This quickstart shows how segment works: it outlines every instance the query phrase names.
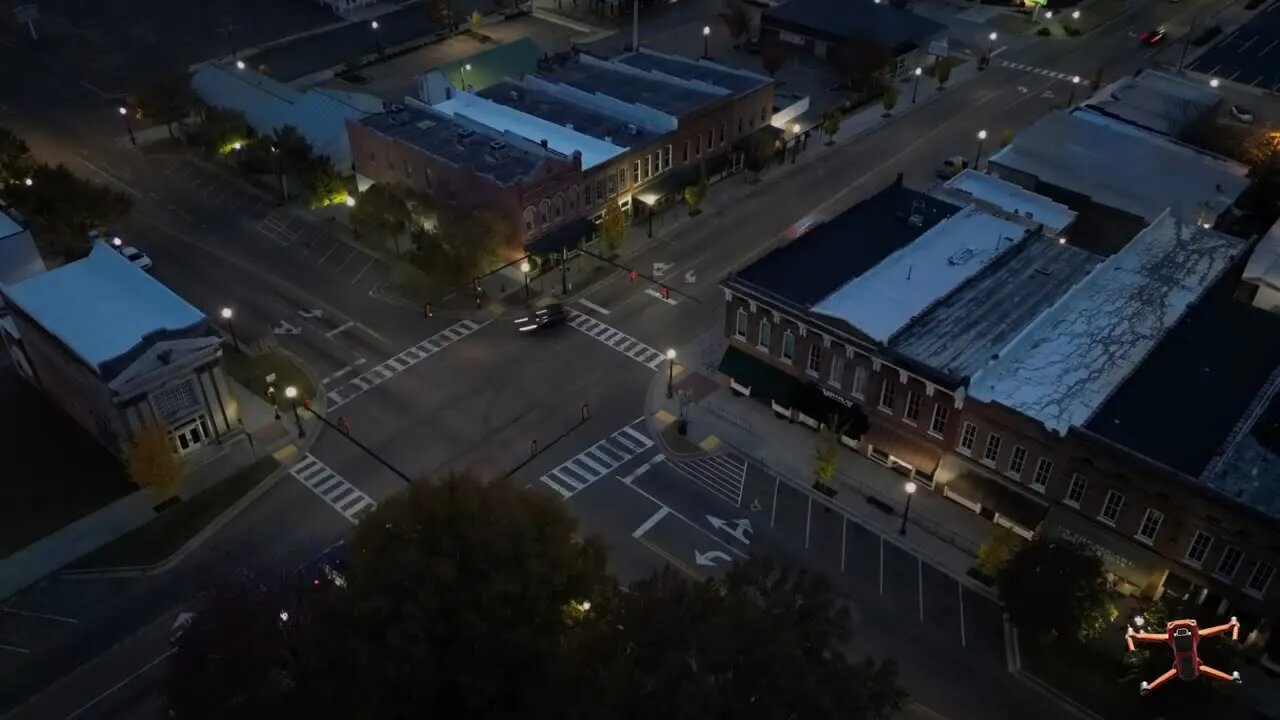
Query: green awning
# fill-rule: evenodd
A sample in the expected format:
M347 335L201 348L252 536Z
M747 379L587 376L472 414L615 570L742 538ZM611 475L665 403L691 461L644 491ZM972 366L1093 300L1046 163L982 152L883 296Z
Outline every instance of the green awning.
M719 365L719 371L732 379L739 385L749 388L751 397L772 400L785 407L791 408L802 392L803 386L801 382L782 371L734 346L728 346Z

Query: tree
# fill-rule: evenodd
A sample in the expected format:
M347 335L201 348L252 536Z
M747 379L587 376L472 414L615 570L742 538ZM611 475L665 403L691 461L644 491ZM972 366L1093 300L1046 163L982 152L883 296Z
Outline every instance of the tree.
M569 610L608 591L604 549L597 541L578 539L576 522L562 504L544 494L525 491L506 478L485 483L475 476L450 475L437 481L422 481L382 504L357 527L352 540L349 588L354 635L352 653L365 704L364 718L446 717L451 718L518 718L539 716L530 710L559 698L547 697L546 688L560 651L561 641L574 617Z
M939 90L945 89L945 86L950 76L952 68L952 64L949 58L940 58L937 63L935 73Z
M129 476L139 488L150 491L158 501L164 501L176 496L180 489L185 476L184 464L176 455L166 430L155 422L140 427L125 455Z
M400 241L413 227L415 219L410 202L411 192L408 187L395 183L377 183L360 195L350 212L350 219L355 230L364 237L374 239L385 245L390 244L399 255L402 251Z
M428 0L427 5L428 16L434 27L446 28L452 32L452 8L449 0Z
M826 144L830 146L835 144L835 136L839 131L843 118L842 114L837 109L831 109L826 112L823 118L821 127L822 131L828 138Z
M180 74L168 74L151 80L138 89L129 103L138 110L143 118L165 125L171 138L175 137L173 124L187 118L196 104L196 98L189 73L184 72Z
M997 576L1000 571L1017 550L1022 541L1020 537L1004 526L994 526L991 533L979 549L976 563L978 570L993 578Z
M244 114L235 110L210 106L203 109L200 124L186 136L187 142L209 154L225 153L230 145L235 142L243 142L252 136L252 130Z
M1084 547L1064 540L1037 539L1022 546L1003 566L997 576L997 585L1001 599L1018 627L1029 634L1048 639L1084 639L1096 634L1114 617L1115 611L1108 599L1108 584L1103 572L1102 560Z
M436 230L428 230L419 226L410 231L414 249L410 261L432 280L448 285L462 284L488 272L499 259L514 248L514 229L498 214L482 211L474 212L452 209L441 212Z
M886 72L894 59L893 53L883 45L869 38L857 38L841 44L833 49L830 57L831 65L851 90L862 92L871 92L884 85Z
M762 37L760 47L762 67L771 77L775 77L785 64L788 57L788 49L775 33L768 33Z
M4 192L4 188L11 184L20 183L29 177L34 164L27 142L7 127L0 126L0 193Z
M742 38L750 32L751 16L740 0L726 0L724 9L717 14L725 26L733 43L735 49L740 47Z
M483 23L484 17L478 10L473 10L469 18L469 22L472 30L478 30Z
M889 116L896 105L899 97L899 92L896 86L890 84L886 84L883 89L881 100L885 111L884 116Z
M835 473L837 468L840 449L839 429L829 424L823 424L819 430L815 453L814 476L815 482L822 484L828 483Z
M745 166L747 170L753 173L753 179L756 183L773 161L777 153L777 140L771 135L761 132L752 136L745 161Z
M751 718L758 720L841 717L862 720L886 720L905 703L906 693L896 683L896 668L891 662L850 662L842 650L852 637L849 607L835 596L824 576L775 568L769 561L756 559L730 569L726 577L696 582L669 568L601 601L570 640L564 680L567 720L639 720L651 718Z
M332 205L343 201L348 195L348 189L345 181L337 171L329 157L321 155L311 157L301 171L301 184L309 206L313 208Z
M617 202L611 202L606 205L600 228L601 244L608 254L617 253L625 243L627 228L626 217Z
M700 207L705 198L707 188L707 184L705 180L700 181L684 188L683 193L683 197L689 209L689 216L695 216L701 212Z
M1014 138L1014 131L1011 129L1006 129L1001 134L999 144L1000 148L1004 148L1011 144Z
M30 172L31 184L19 183L9 189L7 199L31 223L36 240L50 253L68 260L76 259L86 254L89 248L88 232L95 227L118 219L128 214L132 204L129 197L106 187L80 178L64 166L37 165Z

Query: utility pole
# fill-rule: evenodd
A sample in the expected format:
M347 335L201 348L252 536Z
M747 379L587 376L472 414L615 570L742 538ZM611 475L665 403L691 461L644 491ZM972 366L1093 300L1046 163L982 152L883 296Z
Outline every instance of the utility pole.
M638 52L639 48L638 41L638 27L639 5L639 0L633 0L633 7L632 40L632 52Z

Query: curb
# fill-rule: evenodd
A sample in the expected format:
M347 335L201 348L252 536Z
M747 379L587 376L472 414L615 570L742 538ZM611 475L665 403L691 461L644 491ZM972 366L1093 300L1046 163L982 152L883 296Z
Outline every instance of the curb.
M1083 720L1104 720L1106 719L1085 707L1074 699L1028 671L1023 669L1021 660L1020 643L1016 626L1006 611L1002 618L1004 633L1007 668L1010 674L1030 687L1054 699Z

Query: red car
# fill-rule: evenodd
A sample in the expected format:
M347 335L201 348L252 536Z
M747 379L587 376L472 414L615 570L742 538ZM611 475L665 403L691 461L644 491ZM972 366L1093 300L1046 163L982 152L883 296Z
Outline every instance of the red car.
M1140 39L1142 44L1152 46L1157 45L1163 41L1167 33L1166 27L1161 26L1140 34Z

